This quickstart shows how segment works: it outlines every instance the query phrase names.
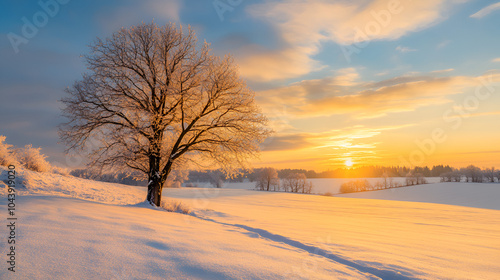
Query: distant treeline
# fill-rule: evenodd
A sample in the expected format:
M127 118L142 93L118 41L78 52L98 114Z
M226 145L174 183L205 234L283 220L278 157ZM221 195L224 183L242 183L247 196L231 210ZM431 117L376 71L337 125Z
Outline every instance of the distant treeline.
M396 182L390 177L386 175L382 176L382 180L379 181L372 185L365 179L361 179L348 182L341 184L340 193L346 193L378 190L408 186L426 184L427 182L423 174L414 172L409 172L406 176L405 184L403 184ZM500 171L495 169L494 167L482 169L474 165L470 165L460 169L451 169L451 171L447 171L440 174L441 182L462 182L487 183L500 182Z
M396 188L408 186L419 185L428 183L424 176L420 173L409 172L406 176L404 184L399 182L394 181L393 178L386 175L382 176L381 180L378 181L371 185L367 179L360 179L343 183L340 188L339 193L347 193L368 191L389 189L392 188Z
M485 183L500 182L500 171L495 169L494 167L482 169L474 165L470 165L466 167L459 169L455 169L449 172L445 172L440 175L442 182L464 182Z
M395 166L388 167L378 166L365 166L347 169L348 168L342 168L321 172L317 172L313 170L297 169L278 169L277 172L279 178L285 178L293 174L304 174L308 179L315 178L374 178L387 176L390 177L406 177L408 173L417 174L421 174L425 177L439 177L442 173L452 172L456 170L448 165L437 165L430 168L428 166L411 168ZM239 174L231 178L224 176L223 172L219 170L195 171L189 171L189 181L194 182L230 181L231 182L242 182L246 179L252 182L256 181L265 168L256 168L251 171L245 170L241 170Z
M498 182L500 177L500 172L494 168L488 168L484 169L471 165L465 168L458 169L450 167L449 165L436 165L431 168L427 167L414 167L416 168L400 167L365 166L350 169L340 168L335 170L322 172L316 172L312 170L298 169L285 169L275 170L279 179L292 178L299 175L308 179L317 178L376 178L409 177L409 174L414 174L420 177L441 177L441 181L446 182ZM220 170L188 171L175 171L170 178L165 187L179 187L184 182L192 183L199 182L209 182L215 187L221 187L224 182L242 182L246 181L257 182L262 179L262 174L266 173L270 168L258 168L251 170L240 170L239 174L232 177L228 177ZM130 185L147 186L147 181L143 179L138 179L141 174L123 172L108 174L103 174L86 169L77 169L70 172L73 176L101 181L119 183ZM283 190L287 191L286 187L280 186Z

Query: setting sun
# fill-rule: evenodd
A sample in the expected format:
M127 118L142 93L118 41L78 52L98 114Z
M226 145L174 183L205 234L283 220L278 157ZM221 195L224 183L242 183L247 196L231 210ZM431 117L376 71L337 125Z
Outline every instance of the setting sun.
M348 167L352 167L353 165L353 163L351 159L347 159L345 162L345 165Z

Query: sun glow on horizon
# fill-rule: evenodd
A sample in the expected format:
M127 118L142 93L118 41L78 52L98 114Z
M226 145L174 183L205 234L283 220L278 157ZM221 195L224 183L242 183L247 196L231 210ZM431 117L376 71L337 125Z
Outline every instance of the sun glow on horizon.
M346 165L344 166L351 167L353 166L353 163L351 159L347 159L344 164Z

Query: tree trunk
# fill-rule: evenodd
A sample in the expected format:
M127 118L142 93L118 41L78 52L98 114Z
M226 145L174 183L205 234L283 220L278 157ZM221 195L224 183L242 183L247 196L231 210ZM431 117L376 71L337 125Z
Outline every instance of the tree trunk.
M162 179L160 175L160 157L151 154L149 161L150 168L149 169L148 188L147 199L151 204L159 207L161 204L161 193L163 184Z

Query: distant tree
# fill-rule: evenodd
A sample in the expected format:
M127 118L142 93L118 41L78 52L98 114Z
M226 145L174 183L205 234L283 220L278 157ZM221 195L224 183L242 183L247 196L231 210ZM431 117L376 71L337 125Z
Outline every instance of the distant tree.
M208 180L211 185L216 188L222 188L222 185L223 187L225 177L222 171L218 170L210 170L208 173Z
M416 179L413 173L411 172L410 172L406 174L405 183L406 181L406 186L416 185L417 183Z
M311 193L313 188L312 183L308 182L306 177L304 173L292 173L283 179L283 181L282 186L285 191L288 191L298 193L298 192L303 193Z
M451 182L452 180L452 172L445 172L440 174L441 182Z
M278 174L275 168L268 167L260 170L260 172L256 185L257 189L266 191L275 190L279 189L279 181Z
M312 192L314 187L311 181L306 181L305 184L302 189L302 193L311 194Z
M461 182L462 180L463 175L461 171L459 170L455 170L451 172L452 181L455 182Z
M372 188L368 181L366 179L364 180L357 180L346 182L342 184L341 185L339 192L342 193L362 192L363 191L371 190ZM381 190L383 187L383 183L381 182L377 182L379 185Z
M384 190L385 189L392 188L396 185L394 185L394 181L392 177L388 172L384 172L382 176L382 181Z
M433 166L431 171L431 175L437 177L443 175L441 174L450 173L454 170L449 166L447 164L446 166L440 165L436 165L438 166Z
M318 178L318 174L313 170L308 170L305 175L306 175L307 178Z
M484 176L486 177L489 182L495 182L495 177L497 176L497 172L494 167L490 167L492 168L486 168L483 172Z
M170 188L180 188L183 182L187 180L188 179L189 171L187 170L173 170L170 175L165 182L165 187Z
M417 185L422 184L427 184L427 180L426 179L422 173L418 173L414 174L414 175L416 182Z
M470 165L465 168L462 168L461 170L462 174L466 177L467 182L482 182L483 180L483 174L480 168L473 165Z
M415 167L412 173L415 174L423 174L421 175L429 177L431 176L431 172L429 168L426 166L424 167Z
M151 23L120 30L105 40L98 39L90 47L92 52L85 57L89 73L67 90L69 97L63 99L63 114L69 121L61 126L61 138L69 147L69 151L90 148L91 166L114 166L142 171L148 182L147 201L160 207L162 190L172 171L180 168L189 162L200 166L202 162L209 166L218 165L229 173L237 167L245 167L247 159L258 154L260 144L270 132L265 127L266 122L254 100L254 93L239 76L236 65L230 57L221 58L211 55L208 43L199 47L194 31L178 28L173 24L161 26ZM95 140L90 147L86 145L90 140Z
M376 181L371 187L372 190L381 190L385 189L385 185L384 182L378 181ZM367 190L369 189L363 189L363 191Z

